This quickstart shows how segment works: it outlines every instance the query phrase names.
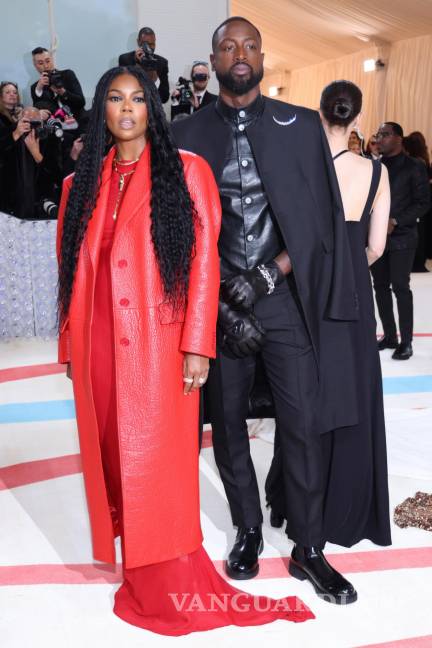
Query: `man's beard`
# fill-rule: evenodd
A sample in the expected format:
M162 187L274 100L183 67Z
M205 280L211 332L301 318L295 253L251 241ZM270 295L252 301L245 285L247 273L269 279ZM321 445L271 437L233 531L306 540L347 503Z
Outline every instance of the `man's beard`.
M247 78L239 77L235 79L231 71L223 74L216 71L216 77L220 84L222 86L236 95L241 96L246 94L260 83L263 77L264 71L262 66L256 73L251 69L251 75Z

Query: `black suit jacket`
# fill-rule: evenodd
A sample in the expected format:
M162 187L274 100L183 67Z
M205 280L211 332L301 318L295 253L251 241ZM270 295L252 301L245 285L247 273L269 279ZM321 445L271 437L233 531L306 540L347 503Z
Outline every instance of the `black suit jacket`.
M168 64L168 60L158 54L154 54L156 61L156 69L160 82L158 89L159 95L162 103L166 103L169 98ZM135 57L135 51L121 54L118 61L119 66L132 66L137 64Z
M49 87L45 87L40 98L36 94L36 88L37 82L31 85L31 93L33 105L37 105L39 101L50 105L51 112L55 112L58 107L58 98L64 104L68 106L75 117L78 119L85 105L85 100L81 86L74 72L69 69L59 71L63 80L66 94L62 96L56 96Z
M327 141L317 112L304 108L265 98L263 115L246 130L266 194L278 223L292 264L298 290L316 358L320 381L321 399L320 416L321 432L357 423L357 405L353 351L349 323L358 319L358 304L341 197ZM188 118L172 124L173 135L178 146L201 155L209 162L218 183L230 145L230 125L225 122L216 110L216 104L212 104Z
M416 248L418 237L417 223L427 212L430 206L430 195L429 180L426 165L421 161L408 156L402 153L390 165L386 162L390 159L383 157L382 162L388 167L391 193L391 206L390 217L397 221L397 225L387 240L387 249L391 250Z

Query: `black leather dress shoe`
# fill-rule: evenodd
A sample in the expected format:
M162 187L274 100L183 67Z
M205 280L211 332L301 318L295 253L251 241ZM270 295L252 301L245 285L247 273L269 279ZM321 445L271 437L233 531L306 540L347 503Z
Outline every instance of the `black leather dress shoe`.
M352 603L357 600L357 593L352 584L348 581L328 563L321 549L304 547L299 545L295 545L292 552L288 570L291 575L300 580L308 580L313 586L318 596L328 602L341 605Z
M392 358L396 360L407 360L413 355L413 351L412 346L410 343L402 343L397 346L397 347L393 354L392 353Z
M235 543L229 555L225 565L226 573L230 578L238 580L245 580L253 578L258 574L259 569L258 556L263 550L263 540L260 526L256 527L246 528L239 527Z
M277 528L281 528L284 522L284 518L282 514L277 513L272 509L271 508L270 515L270 523L272 527Z
M378 347L379 351L386 349L396 349L398 345L398 341L397 338L392 338L385 335L379 339L378 342Z

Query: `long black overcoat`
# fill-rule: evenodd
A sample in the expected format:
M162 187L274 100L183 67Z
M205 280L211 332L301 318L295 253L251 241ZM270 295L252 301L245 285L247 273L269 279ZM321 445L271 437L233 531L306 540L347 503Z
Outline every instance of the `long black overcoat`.
M291 260L299 294L316 359L320 384L320 402L317 414L318 425L321 432L358 423L358 414L353 351L350 332L350 323L358 319L358 303L342 204L333 164L318 112L265 97L263 114L246 131L267 197L278 223ZM208 161L218 183L230 145L230 127L216 110L216 104L212 104L186 119L172 124L172 130L177 147L198 153ZM250 417L273 415L260 386L255 392L256 399L251 399ZM260 373L256 382L261 386L265 380Z

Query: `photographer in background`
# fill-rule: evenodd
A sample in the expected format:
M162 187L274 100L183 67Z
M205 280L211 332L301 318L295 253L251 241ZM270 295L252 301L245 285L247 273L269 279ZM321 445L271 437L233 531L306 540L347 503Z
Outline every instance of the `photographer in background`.
M128 53L120 54L118 62L119 66L141 65L149 77L155 84L158 89L159 95L162 103L166 103L169 98L168 63L167 59L159 55L155 54L156 42L156 36L154 31L149 27L142 27L138 33L137 42L138 46L136 50Z
M28 107L23 109L21 117L6 137L1 137L0 160L2 168L2 185L0 195L0 210L22 219L47 218L56 217L56 210L45 203L52 202L56 206L59 201L62 177L62 160L61 123L51 119L45 125L41 113L36 107Z
M180 77L176 88L171 96L172 103L171 110L171 120L174 121L178 115L183 114L189 115L203 107L217 100L217 95L210 93L207 89L210 76L210 72L208 63L204 61L195 61L192 66L190 75L191 77L192 88L187 80Z
M33 63L35 68L40 74L39 80L31 86L31 94L34 106L39 108L42 101L45 106L49 106L50 113L54 114L61 109L65 114L72 116L79 122L82 113L85 105L85 99L79 82L74 72L70 69L62 70L56 70L54 64L51 54L45 48L37 47L32 51Z

